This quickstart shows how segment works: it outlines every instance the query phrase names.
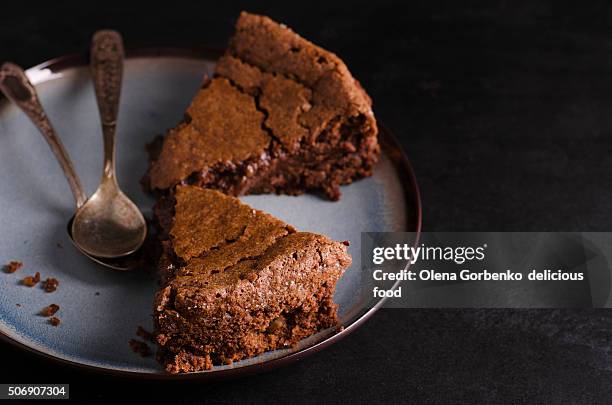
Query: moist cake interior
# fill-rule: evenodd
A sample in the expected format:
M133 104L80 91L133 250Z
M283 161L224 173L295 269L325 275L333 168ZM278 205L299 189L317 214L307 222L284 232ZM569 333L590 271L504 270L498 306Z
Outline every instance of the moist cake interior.
M154 309L155 335L159 348L159 358L167 371L174 373L207 370L215 364L226 364L271 350L293 346L300 340L321 330L338 325L337 305L332 301L336 283L351 262L345 244L333 241L324 236L306 232L301 232L268 214L251 208L237 199L216 191L190 186L178 186L172 201L166 200L156 210L164 252L160 261L162 289L156 296Z

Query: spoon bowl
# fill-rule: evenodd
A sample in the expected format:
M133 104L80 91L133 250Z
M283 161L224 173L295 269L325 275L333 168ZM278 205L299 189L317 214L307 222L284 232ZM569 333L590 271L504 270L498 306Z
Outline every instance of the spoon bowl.
M77 240L80 249L90 255L100 258L114 258L129 255L141 247L146 237L146 222L137 206L117 188L103 184L87 201L77 212L72 222L71 231L72 239Z
M146 263L145 259L145 249L141 247L141 248L130 254L125 256L114 258L105 258L93 256L85 251L77 244L76 244L72 235L72 226L74 219L74 215L68 222L66 229L70 240L73 246L83 254L96 263L102 266L113 270L122 271L130 271L142 267Z

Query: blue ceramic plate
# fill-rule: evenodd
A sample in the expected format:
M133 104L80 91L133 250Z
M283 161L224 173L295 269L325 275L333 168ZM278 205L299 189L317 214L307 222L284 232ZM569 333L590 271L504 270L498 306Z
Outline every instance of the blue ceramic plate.
M71 193L60 169L43 138L23 114L4 99L0 101L0 263L18 259L25 266L15 274L0 273L0 336L14 344L62 362L82 367L121 374L157 378L194 378L233 375L272 367L314 352L337 340L359 325L378 306L360 301L360 232L365 231L418 231L420 227L420 206L416 184L410 168L396 144L386 131L382 131L383 154L373 176L343 188L340 202L332 202L310 195L296 197L271 195L243 197L244 202L270 213L302 230L325 234L336 240L350 240L353 264L340 281L335 296L344 330L322 332L303 341L295 348L271 352L227 366L220 366L206 372L175 376L167 375L152 357L143 358L133 353L128 345L139 325L152 330L152 299L157 287L154 280L141 272L125 273L103 269L83 256L70 244L65 225L75 209ZM166 51L132 53L126 61L117 138L117 169L121 188L148 214L155 201L141 190L139 180L147 166L146 143L179 121L206 73L212 73L215 57L204 52ZM65 57L31 68L26 72L39 92L41 101L72 158L89 194L96 189L102 168L102 140L98 111L88 70L83 57ZM20 278L40 271L42 279L53 277L60 281L57 292L47 294L39 287L29 288L19 284ZM54 327L36 313L51 303L59 304L61 325Z

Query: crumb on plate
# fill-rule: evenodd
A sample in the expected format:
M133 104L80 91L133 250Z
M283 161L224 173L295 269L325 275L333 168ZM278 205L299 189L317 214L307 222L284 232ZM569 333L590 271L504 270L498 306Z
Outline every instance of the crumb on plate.
M56 291L57 288L59 284L58 280L54 278L47 278L43 283L42 287L44 291L50 293Z
M24 278L21 280L21 284L22 284L28 287L32 287L36 285L40 280L40 273L36 272L34 276L28 276Z
M43 316L48 317L53 315L60 309L59 305L55 304L50 304L50 305L46 307L41 310L40 315Z
M9 263L4 266L4 269L5 273L13 273L23 267L23 263L19 261L10 261Z
M133 352L138 354L143 357L146 357L151 355L152 354L150 349L148 345L144 342L133 339L130 339L128 343Z

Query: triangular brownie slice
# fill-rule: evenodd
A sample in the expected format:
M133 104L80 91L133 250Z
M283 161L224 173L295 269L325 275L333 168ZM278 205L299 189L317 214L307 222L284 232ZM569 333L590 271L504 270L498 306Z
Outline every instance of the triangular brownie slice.
M159 150L152 159L145 183L148 189L166 191L178 184L190 184L219 190L232 195L274 192L292 194L321 190L334 200L340 197L339 186L371 174L379 155L378 132L369 97L337 56L305 40L285 26L265 17L242 12L238 20L235 33L224 56L218 62L214 78L206 80L187 110L185 120L167 133Z
M332 301L336 283L351 262L346 246L321 235L299 231L266 213L253 209L234 198L213 190L189 186L177 186L174 196L157 210L158 221L165 229L164 253L160 265L163 287L156 297L154 308L155 335L159 348L159 357L166 370L173 373L206 370L216 364L223 364L257 355L265 351L292 346L302 339L318 331L337 325L336 304Z

